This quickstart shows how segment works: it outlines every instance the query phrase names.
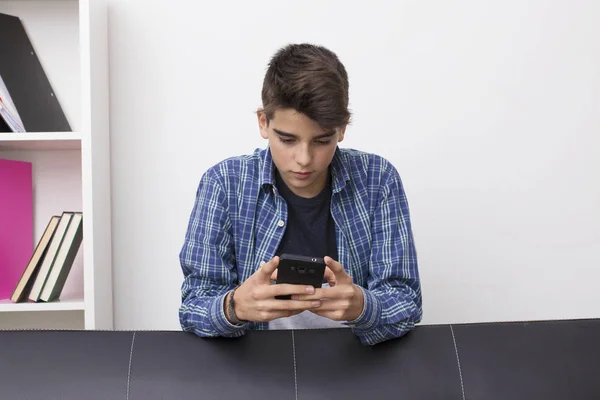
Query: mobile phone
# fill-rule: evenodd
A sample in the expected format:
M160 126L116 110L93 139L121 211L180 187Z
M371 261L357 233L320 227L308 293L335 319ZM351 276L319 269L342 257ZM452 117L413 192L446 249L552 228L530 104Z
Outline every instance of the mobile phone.
M316 288L322 287L326 265L323 258L317 257L311 257L289 254L282 254L279 259L277 278L276 284L280 284L311 285ZM290 299L292 295L274 296L278 299Z

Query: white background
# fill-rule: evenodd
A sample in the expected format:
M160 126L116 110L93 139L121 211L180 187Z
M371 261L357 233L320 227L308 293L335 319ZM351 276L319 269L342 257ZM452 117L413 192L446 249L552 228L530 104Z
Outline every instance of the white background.
M225 158L266 146L260 137L254 112L260 105L261 82L269 58L281 46L291 42L310 42L325 45L337 53L348 69L354 120L342 145L379 153L392 161L401 173L410 204L422 280L425 324L538 319L600 317L600 178L600 1L528 1L261 1L197 2L179 0L109 0L114 302L115 329L179 329L178 315L182 277L178 258L199 178L208 167Z

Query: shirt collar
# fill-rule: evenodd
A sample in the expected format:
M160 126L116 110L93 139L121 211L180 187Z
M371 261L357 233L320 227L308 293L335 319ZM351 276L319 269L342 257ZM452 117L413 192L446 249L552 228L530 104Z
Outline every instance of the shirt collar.
M266 190L270 190L270 188L267 188L266 185L274 186L274 166L271 153L269 145L264 152L262 166L260 174L260 184L262 188Z
M332 189L333 193L337 193L341 191L345 186L348 181L350 181L350 175L348 171L348 167L345 163L345 160L343 159L342 150L338 147L336 147L336 151L330 165L330 170L332 181Z
M336 146L336 150L330 166L330 170L332 181L332 189L333 193L339 193L350 179L350 175L347 167L344 162L342 152L340 148ZM264 153L260 179L260 184L263 189L270 190L267 186L274 187L274 165L270 149L268 145Z

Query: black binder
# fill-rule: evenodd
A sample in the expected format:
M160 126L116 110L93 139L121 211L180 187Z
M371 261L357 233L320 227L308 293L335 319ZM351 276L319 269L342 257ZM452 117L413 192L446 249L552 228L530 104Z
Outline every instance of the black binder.
M0 13L0 75L4 82L23 123L26 132L70 132L71 128L50 84L22 23L18 17ZM8 126L0 117L0 132L11 132Z

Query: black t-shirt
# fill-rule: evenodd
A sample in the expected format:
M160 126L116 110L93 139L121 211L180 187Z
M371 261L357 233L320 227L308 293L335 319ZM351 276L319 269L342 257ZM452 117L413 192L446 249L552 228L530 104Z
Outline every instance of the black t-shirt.
M287 227L277 252L278 256L285 253L313 257L322 257L329 256L336 260L338 259L334 222L330 210L330 202L332 191L329 177L323 190L313 198L305 198L298 196L291 191L276 171L276 184L279 192L286 201L288 208L288 216Z

